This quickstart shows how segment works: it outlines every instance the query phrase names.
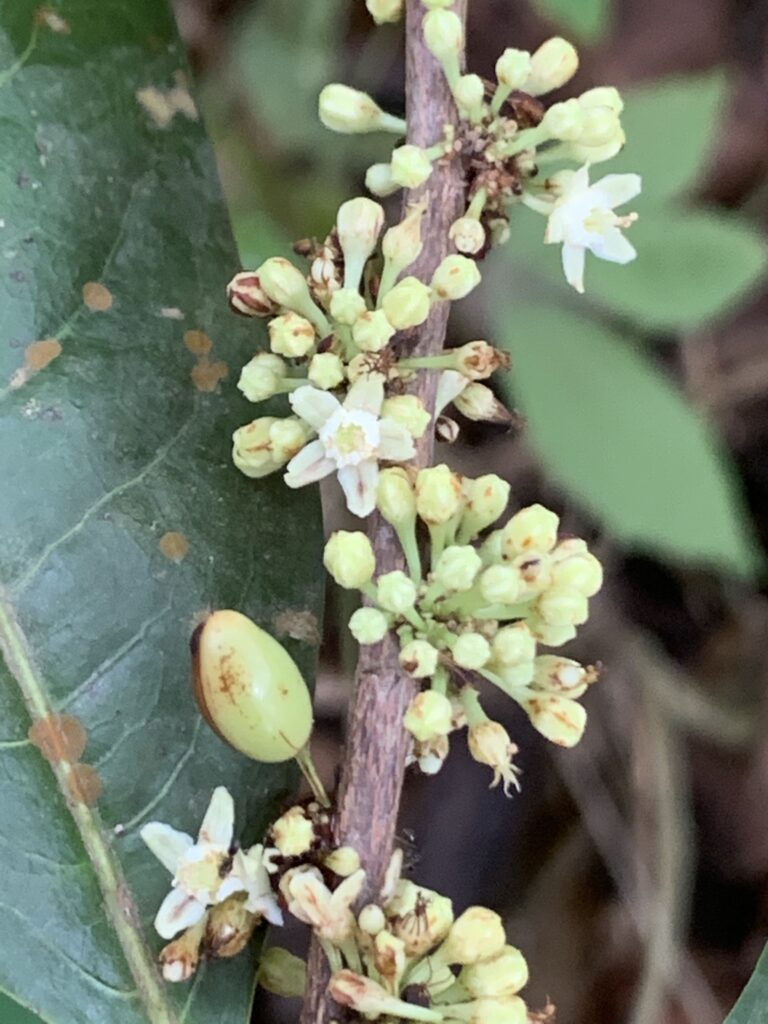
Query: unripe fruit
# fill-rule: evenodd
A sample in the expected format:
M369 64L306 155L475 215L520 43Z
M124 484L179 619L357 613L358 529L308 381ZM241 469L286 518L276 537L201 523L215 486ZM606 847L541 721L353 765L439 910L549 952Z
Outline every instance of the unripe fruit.
M313 725L312 706L307 686L297 666L286 650L271 636L242 614L233 610L221 610L212 613L194 632L191 642L194 690L201 712L212 729L235 749L257 761L280 762L295 757L306 745Z

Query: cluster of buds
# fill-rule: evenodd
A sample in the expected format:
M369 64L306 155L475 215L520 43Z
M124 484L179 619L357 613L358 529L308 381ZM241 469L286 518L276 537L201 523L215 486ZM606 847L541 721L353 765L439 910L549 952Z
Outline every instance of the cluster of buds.
M481 76L460 72L460 56L465 45L462 19L441 0L424 0L425 11L422 26L426 46L442 67L456 104L459 122L427 148L406 144L395 147L388 162L371 166L365 184L374 195L385 196L402 187L415 188L427 181L437 160L461 159L468 186L468 205L464 215L455 221L449 234L458 252L480 257L493 245L507 240L509 208L521 202L548 218L544 242L561 245L565 279L582 292L586 249L611 262L627 263L637 255L621 231L636 220L636 214L615 214L614 209L638 195L642 184L638 175L610 175L590 186L588 166L613 158L626 142L621 120L623 102L617 89L604 85L546 107L541 97L566 85L578 69L579 57L573 45L559 36L547 40L534 52L506 48L496 63L496 86L490 91ZM327 86L320 96L320 118L327 127L342 132L390 131L402 135L402 123L384 112L366 95L337 84ZM398 18L402 4L367 1L377 22Z
M400 641L400 661L405 671L429 687L416 696L403 721L415 739L413 757L428 774L438 771L447 755L449 733L466 725L471 756L494 770L494 784L503 780L505 791L518 782L511 758L517 750L503 726L489 720L480 707L475 683L483 679L511 697L525 710L533 726L550 741L564 747L572 746L582 737L587 714L578 700L597 677L597 670L553 653L538 653L538 645L554 649L572 639L588 617L588 601L602 585L602 568L583 540L558 537L559 517L539 504L523 508L480 541L480 535L498 520L508 504L509 485L492 473L476 479L463 478L442 464L413 473L396 466L380 473L376 503L381 514L396 530L409 571L394 570L377 576L374 552L365 533L338 531L331 536L325 548L325 566L340 586L361 591L369 603L353 613L349 626L359 644L379 643L390 629L396 631ZM417 531L420 527L429 536L430 568L423 573Z

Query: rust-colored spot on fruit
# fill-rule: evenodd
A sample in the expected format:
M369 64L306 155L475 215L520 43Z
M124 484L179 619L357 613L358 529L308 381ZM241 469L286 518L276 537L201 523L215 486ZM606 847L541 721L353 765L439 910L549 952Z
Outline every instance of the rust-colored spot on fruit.
M77 762L84 752L87 739L86 730L78 719L69 715L52 715L35 721L28 731L28 739L40 752L45 759L51 763L63 761L70 762Z
M191 377L196 388L203 392L213 392L217 389L219 382L228 376L229 369L226 363L222 361L212 362L205 356L201 356L197 365L191 370Z
M166 533L159 539L159 548L162 554L171 561L177 562L181 562L189 551L189 542L185 535L179 532L171 531Z
M96 770L92 766L82 763L78 763L73 765L68 777L68 785L72 798L88 806L96 804L103 789L103 783Z
M113 303L113 296L109 289L101 283L90 281L83 286L82 293L84 303L92 312L103 312L109 310Z
M184 343L188 350L195 355L200 356L208 355L211 352L213 345L211 338L204 332L199 330L187 330L183 335Z

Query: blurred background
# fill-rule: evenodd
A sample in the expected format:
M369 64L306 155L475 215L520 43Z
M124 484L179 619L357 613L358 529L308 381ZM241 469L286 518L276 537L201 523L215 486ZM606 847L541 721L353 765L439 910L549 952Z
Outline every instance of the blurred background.
M768 608L764 594L768 509L768 299L764 236L768 207L768 1L745 0L469 0L470 69L489 78L504 46L533 49L551 34L563 34L581 46L582 67L564 95L614 83L626 94L626 151L596 172L640 171L645 183L631 237L641 256L628 268L588 262L586 298L578 298L562 282L557 248L540 245L544 221L522 208L512 217L512 241L485 261L483 287L454 310L451 342L484 337L512 352L513 370L498 386L519 415L514 428L463 423L460 441L438 454L472 476L492 470L510 480L517 505L540 500L562 513L565 531L587 537L609 569L589 625L567 653L586 662L602 661L605 675L586 701L591 721L581 746L560 755L502 701L487 710L506 725L522 749L523 793L506 802L458 742L437 779L409 779L400 836L416 879L451 894L459 908L479 900L500 911L531 966L530 1005L540 1009L552 998L561 1024L721 1024L768 938L768 734ZM316 122L316 95L334 79L363 88L394 113L403 109L402 27L374 28L361 0L176 0L178 18L195 67L245 267L307 236L325 237L340 202L361 190L367 164L387 158L388 138L333 136ZM331 780L343 740L343 717L356 653L343 626L352 608L332 592L318 693L325 774ZM261 1021L295 1020L296 1011L268 1004L256 1010ZM328 493L328 523L339 525L343 515Z

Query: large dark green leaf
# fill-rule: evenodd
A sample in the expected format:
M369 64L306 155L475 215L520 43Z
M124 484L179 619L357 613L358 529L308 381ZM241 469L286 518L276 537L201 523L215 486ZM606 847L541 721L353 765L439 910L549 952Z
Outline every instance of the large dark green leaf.
M150 922L170 880L139 839L140 824L155 817L194 831L215 785L226 784L236 795L239 823L255 833L264 825L270 804L293 780L285 766L258 766L229 750L202 726L189 695L187 638L196 615L210 605L239 607L284 639L307 673L312 674L320 599L319 520L316 494L289 492L279 479L251 483L231 468L229 450L231 430L254 414L233 388L237 370L256 346L259 329L228 314L223 287L237 260L207 140L185 87L185 61L167 8L156 0L72 0L61 8L67 20L34 25L37 0L15 0L0 12L0 111L4 135L0 165L0 332L0 413L3 444L0 459L0 633L6 664L0 667L0 874L0 986L52 1024L243 1023L249 1014L253 972L248 957L209 966L192 986L164 987L151 966L159 945ZM50 766L27 738L30 721L52 711L77 717L88 732L83 760L97 772L104 788L96 806L86 806L82 786L66 801L68 761Z
M768 1020L768 946L761 954L753 974L738 1000L723 1024L766 1024Z

